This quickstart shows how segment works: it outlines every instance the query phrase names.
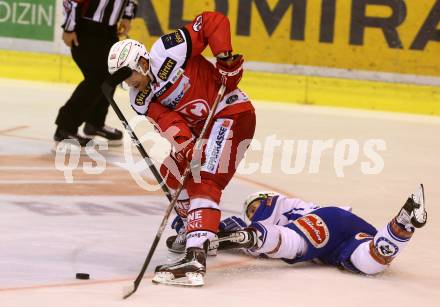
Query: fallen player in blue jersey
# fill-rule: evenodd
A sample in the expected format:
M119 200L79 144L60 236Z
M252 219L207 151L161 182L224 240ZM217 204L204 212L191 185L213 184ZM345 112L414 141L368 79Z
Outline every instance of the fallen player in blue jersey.
M246 222L237 216L230 217L222 221L220 227L221 231L236 231L250 228L256 236L252 247L246 250L251 254L257 256L262 255L271 258L279 258L290 264L313 260L346 269L350 271L369 275L376 274L385 270L393 259L403 250L414 233L415 228L421 228L426 224L427 216L425 209L424 192L423 185L420 185L415 193L409 197L397 215L385 226L379 230L358 216L343 208L337 207L321 207L315 204L305 202L297 198L290 198L271 192L261 192L249 196L245 203L244 210Z

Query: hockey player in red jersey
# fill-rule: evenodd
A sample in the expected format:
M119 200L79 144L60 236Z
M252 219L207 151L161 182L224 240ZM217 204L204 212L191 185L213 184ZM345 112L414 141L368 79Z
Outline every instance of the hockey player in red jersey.
M158 266L153 281L160 283L196 285L203 285L203 277L206 271L206 252L209 240L215 237L220 220L220 211L219 204L223 190L231 179L249 144L253 137L256 123L254 108L245 93L236 88L243 74L243 56L232 53L232 49L229 20L224 15L214 12L204 12L191 23L173 33L162 36L151 47L150 53L139 41L127 40L116 43L110 51L108 60L110 74L127 65L133 70L132 75L124 81L130 86L131 107L139 114L147 116L164 137L168 139L174 147L174 151L161 167L161 172L170 188L177 189L179 176L193 158L194 144L201 131L222 82L222 76L226 76L226 91L217 108L207 141L201 155L203 159L200 173L191 177L186 183L176 205L176 210L184 222L184 226L174 242L170 243L170 248L181 249L185 246L185 255L183 259L173 264ZM216 65L212 64L200 54L208 45L216 59Z

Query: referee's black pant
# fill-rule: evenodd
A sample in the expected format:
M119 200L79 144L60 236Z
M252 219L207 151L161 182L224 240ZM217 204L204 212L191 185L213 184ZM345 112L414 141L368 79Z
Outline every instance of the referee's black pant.
M96 23L83 20L78 26L76 31L78 39L79 45L71 48L72 57L84 76L84 80L78 85L68 101L60 109L56 121L58 128L66 130L72 133L77 133L78 128L84 121L98 128L104 125L106 116L108 111L109 104L101 92L101 84L109 77L107 59L112 45L118 41L116 29L116 26L111 27Z

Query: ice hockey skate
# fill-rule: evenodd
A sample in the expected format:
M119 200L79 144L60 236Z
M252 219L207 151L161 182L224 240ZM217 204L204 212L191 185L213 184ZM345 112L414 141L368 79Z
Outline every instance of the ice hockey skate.
M166 245L169 251L174 252L172 253L177 253L181 254L185 252L186 240L186 232L184 228L181 228L178 232L178 233L179 234L168 237L166 241Z
M54 144L51 150L53 154L57 154L57 152L63 152L67 150L70 151L75 147L80 155L84 155L87 153L83 150L87 145L92 147L96 145L91 138L85 137L78 134L61 128L57 128L55 133L53 137L54 141Z
M105 125L99 128L87 123L86 123L84 127L83 132L87 138L94 138L98 137L104 139L106 143L110 146L118 146L122 145L123 133L119 130L112 127L106 126ZM99 140L96 141L99 142Z
M166 241L166 245L169 251L176 253L182 254L185 252L186 242L186 218L181 218L180 216L176 216L171 224L171 228L175 230L177 234L172 236L168 237ZM178 200L177 203L178 206L189 206L189 199L182 200Z
M155 270L155 275L152 281L156 284L163 284L180 286L197 287L204 285L204 276L206 272L206 251L209 243L206 241L203 248L195 247L188 248L185 253L185 256L180 260L174 263L157 266Z
M411 194L399 212L396 218L397 223L404 227L407 231L412 232L417 228L421 228L426 224L427 218L427 213L425 209L425 202L424 189L423 184L420 184L416 190L415 194Z
M206 241L203 248L188 248L183 258L175 263L156 267L153 283L160 284L165 284L185 286L200 286L204 285L204 276L206 272L206 259L207 255L216 255L218 250L226 250L244 248L252 248L257 242L257 236L256 231L252 228L245 228L240 230L219 232L211 241ZM167 238L167 247L171 250L173 244L179 235ZM178 248L176 252L181 252Z

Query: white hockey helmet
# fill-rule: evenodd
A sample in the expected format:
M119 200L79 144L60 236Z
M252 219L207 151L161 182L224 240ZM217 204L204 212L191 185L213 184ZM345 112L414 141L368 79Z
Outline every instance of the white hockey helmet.
M243 214L244 220L247 224L251 223L251 219L253 215L258 208L261 203L261 201L266 201L270 196L271 198L279 194L271 191L258 191L260 192L256 192L249 195L244 202L243 207ZM260 201L255 207L255 205L251 207L249 206L255 202L256 201Z
M144 45L137 41L132 39L126 39L116 43L111 47L108 58L108 69L111 75L120 68L126 66L144 75L147 75L149 71L144 71L139 64L140 57L142 57L149 61L150 59L149 54Z

